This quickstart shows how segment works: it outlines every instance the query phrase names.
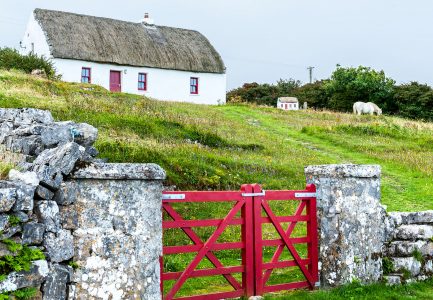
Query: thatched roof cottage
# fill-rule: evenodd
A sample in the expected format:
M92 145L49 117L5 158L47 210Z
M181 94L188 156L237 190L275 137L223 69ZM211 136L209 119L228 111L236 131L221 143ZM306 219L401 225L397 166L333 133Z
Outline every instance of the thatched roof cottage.
M285 110L299 110L299 102L297 98L295 97L279 97L277 103L277 108Z
M35 9L30 18L26 32L21 44L23 53L33 52L51 58L64 81L98 84L114 92L124 92L145 95L156 99L210 104L225 103L226 83L225 65L221 57L205 36L196 31L155 25L146 13L144 20L138 23L50 10Z

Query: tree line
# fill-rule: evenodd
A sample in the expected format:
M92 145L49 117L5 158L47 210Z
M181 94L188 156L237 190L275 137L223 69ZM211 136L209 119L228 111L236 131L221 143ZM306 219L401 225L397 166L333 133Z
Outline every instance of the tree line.
M298 80L291 79L285 80L280 80L275 84L246 83L241 87L227 92L227 102L249 102L263 105L276 106L278 97L287 96L294 96L298 98L301 104L307 101L308 107L318 109L327 109L344 112L351 112L353 104L358 101L373 102L380 106L385 114L396 115L409 118L433 121L433 89L429 85L413 82L397 85L395 81L385 75L384 71L378 71L364 66L344 68L338 65L329 79L322 80L307 84L303 84Z

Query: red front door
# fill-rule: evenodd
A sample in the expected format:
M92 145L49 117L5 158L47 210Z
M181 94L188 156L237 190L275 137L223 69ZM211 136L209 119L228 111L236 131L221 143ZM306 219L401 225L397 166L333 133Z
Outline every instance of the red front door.
M119 71L110 71L110 91L113 92L121 92L121 72Z

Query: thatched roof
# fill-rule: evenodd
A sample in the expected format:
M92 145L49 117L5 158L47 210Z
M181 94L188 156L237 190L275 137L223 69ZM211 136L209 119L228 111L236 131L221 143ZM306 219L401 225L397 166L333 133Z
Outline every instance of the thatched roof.
M123 65L148 67L198 72L225 73L225 66L220 56L204 35L196 31L162 26L151 26L142 24L111 19L42 9L36 9L34 12L35 18L41 26L47 37L52 56L56 58L71 59Z
M279 97L278 100L280 103L297 103L299 102L297 98L295 97Z

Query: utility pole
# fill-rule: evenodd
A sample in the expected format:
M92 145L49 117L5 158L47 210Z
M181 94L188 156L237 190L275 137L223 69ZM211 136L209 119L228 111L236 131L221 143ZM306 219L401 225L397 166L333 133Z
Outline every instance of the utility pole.
M313 77L313 69L316 67L310 66L306 68L309 70L309 74L310 84L312 83Z

